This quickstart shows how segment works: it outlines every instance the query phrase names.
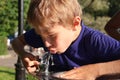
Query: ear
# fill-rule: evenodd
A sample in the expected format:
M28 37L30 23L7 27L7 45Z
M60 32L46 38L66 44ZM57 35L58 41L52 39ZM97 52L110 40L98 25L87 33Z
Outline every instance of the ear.
M80 26L81 22L81 18L78 16L76 16L73 21L73 25L75 29L76 28Z

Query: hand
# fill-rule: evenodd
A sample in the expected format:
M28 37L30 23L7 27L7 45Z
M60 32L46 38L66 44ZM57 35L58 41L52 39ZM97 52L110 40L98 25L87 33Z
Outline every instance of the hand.
M98 70L97 66L95 64L91 64L91 65L82 66L77 68L75 68L69 71L62 73L64 74L59 75L60 78L66 79L70 80L68 79L73 80L95 80L98 76L99 71Z
M39 65L39 63L34 55L27 53L29 54L24 55L24 57L22 57L22 60L23 64L29 73L34 73L37 69Z

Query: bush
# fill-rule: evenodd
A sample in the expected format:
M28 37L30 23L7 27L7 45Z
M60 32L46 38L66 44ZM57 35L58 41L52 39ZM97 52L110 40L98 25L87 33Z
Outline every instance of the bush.
M106 33L104 29L105 26L110 19L110 17L106 16L100 17L102 16L99 16L95 19L92 15L88 14L84 14L83 16L83 20L85 24L86 25L100 31L104 33Z
M0 55L4 55L7 54L7 37L3 36L0 36Z

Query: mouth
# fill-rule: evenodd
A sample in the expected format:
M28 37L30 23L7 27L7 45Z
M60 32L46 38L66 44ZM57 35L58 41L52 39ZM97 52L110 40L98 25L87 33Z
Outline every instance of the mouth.
M56 54L58 52L54 51L50 51L51 54Z
M54 49L49 49L50 53L55 54L58 52Z

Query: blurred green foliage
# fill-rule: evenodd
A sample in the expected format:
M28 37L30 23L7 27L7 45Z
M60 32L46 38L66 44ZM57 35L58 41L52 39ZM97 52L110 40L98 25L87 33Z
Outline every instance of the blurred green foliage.
M104 27L106 24L116 12L120 10L120 6L119 3L120 5L120 0L78 0L82 7L83 11L83 20L86 25L93 28L101 31L105 33L104 28Z
M7 41L7 37L3 36L0 36L0 55L4 55L7 54L7 43L6 45Z
M102 29L110 18L120 9L120 0L78 0L82 7L83 11L83 19L86 25L87 25L96 29L104 31L104 29ZM9 36L14 34L18 29L18 0L1 0L0 5L0 36ZM30 0L23 0L24 2L24 27L25 29L29 29L30 27L27 23L26 18L27 14L26 14L28 9Z
M0 3L0 55L6 54L7 52L7 37L13 36L14 34L18 29L18 0L1 0ZM24 0L24 23L26 23L26 17L27 13L26 15L27 12L30 0Z
M0 5L0 36L8 36L12 35L17 31L18 25L18 0L1 0ZM26 22L26 14L28 7L28 2L29 4L30 0L24 0L24 22Z

